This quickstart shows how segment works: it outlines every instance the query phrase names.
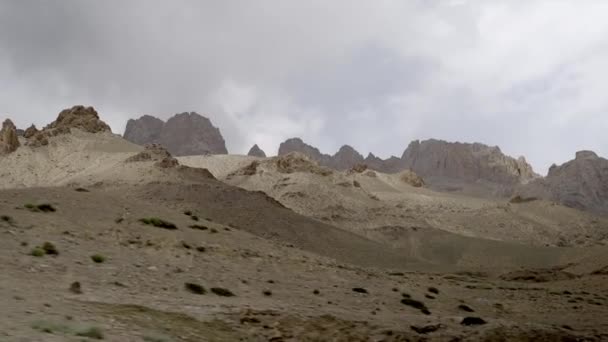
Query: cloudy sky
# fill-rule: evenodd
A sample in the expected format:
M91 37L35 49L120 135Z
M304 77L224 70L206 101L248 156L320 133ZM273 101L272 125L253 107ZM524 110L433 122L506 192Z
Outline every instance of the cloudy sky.
M367 1L335 0L192 1L118 0L90 1L73 0L53 1L0 1L0 120L10 116L20 127L51 122L61 109L77 104L94 105L116 133L122 133L127 119L147 114L165 118L179 112L196 111L211 118L221 130L232 153L244 153L255 142L269 153L276 153L280 141L297 135L325 152L334 152L343 144L350 144L364 154L371 152L383 157L401 154L410 140L432 138L499 145L508 155L523 155L543 174L552 162L561 163L572 158L576 150L592 149L608 157L608 1L602 0L381 0Z

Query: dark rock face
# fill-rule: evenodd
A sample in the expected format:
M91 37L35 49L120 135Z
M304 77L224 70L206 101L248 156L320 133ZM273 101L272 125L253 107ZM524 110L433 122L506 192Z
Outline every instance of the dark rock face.
M17 133L17 129L11 120L9 118L3 122L2 127L0 131L0 155L7 154L14 152L20 145Z
M591 151L581 151L576 153L576 158L559 166L553 165L545 178L538 179L518 189L518 194L523 197L538 197L557 202L566 206L600 213L608 214L608 160L601 157Z
M250 156L257 157L266 158L266 156L265 152L261 149L259 147L256 143L254 146L252 146L247 155Z
M27 139L28 139L35 135L38 131L38 130L35 125L32 124L32 125L25 130L23 136Z
M162 129L164 125L164 121L149 115L145 115L136 120L132 119L128 120L124 134L124 138L129 141L139 145L144 145L148 144L159 143Z
M136 120L129 120L125 131L124 138L129 141L141 145L154 143L163 145L171 154L177 156L209 154L228 154L227 150L225 146L225 142L218 128L214 127L208 118L192 112L178 114L169 119L166 123L159 119L149 116L144 116Z

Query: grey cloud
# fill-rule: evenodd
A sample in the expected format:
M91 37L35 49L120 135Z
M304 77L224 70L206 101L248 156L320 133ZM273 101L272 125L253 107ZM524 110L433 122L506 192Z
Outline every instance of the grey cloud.
M177 112L196 111L208 115L224 133L230 152L243 153L256 142L268 153L276 152L280 140L296 135L330 153L346 142L365 154L370 151L381 156L400 155L410 140L429 137L465 141L478 141L499 146L507 153L526 156L543 173L551 163L569 160L577 149L588 148L608 156L607 119L608 100L603 95L603 81L608 75L608 50L604 41L608 31L608 25L600 14L608 8L606 3L534 0L525 2L479 1L380 1L356 4L347 0L294 2L286 1L251 2L233 1L115 1L31 1L1 1L0 7L0 116L11 116L21 126L47 123L63 108L76 104L94 105L115 130L121 132L127 119L147 113L165 118ZM563 28L554 24L568 22Z

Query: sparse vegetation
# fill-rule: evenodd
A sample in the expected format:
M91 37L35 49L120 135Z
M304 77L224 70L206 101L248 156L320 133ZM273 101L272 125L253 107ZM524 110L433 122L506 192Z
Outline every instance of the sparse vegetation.
M80 282L73 282L70 286L70 292L77 294L82 294L82 287Z
M428 334L436 331L440 329L442 325L438 324L434 324L436 325L416 326L411 326L411 329L417 333L422 334Z
M206 294L206 289L202 286L198 284L194 283L185 283L185 289L193 294L202 295Z
M357 293L368 294L368 292L365 288L361 288L358 287L354 288L351 290Z
M439 290L437 288L433 287L429 287L428 290L428 292L435 294L439 294Z
M146 335L142 337L142 338L144 342L170 342L171 340L170 338L163 336L153 335L155 336Z
M104 335L101 329L97 327L88 327L81 329L77 329L68 325L60 323L56 323L47 321L37 321L32 324L31 327L36 330L42 332L50 334L63 334L72 335L80 337L84 337L92 339L100 340L104 340Z
M205 226L196 224L194 225L190 225L189 228L197 230L208 230L209 228Z
M76 332L76 336L83 337L85 337L93 339L102 340L104 339L104 335L101 329L97 327L89 327Z
M73 332L68 325L46 321L36 321L30 326L34 329L38 331L51 334L60 333L65 334Z
M538 200L538 198L534 197L523 197L519 195L514 196L516 197L511 198L510 203L517 204L530 202Z
M75 191L78 192L90 192L89 190L85 188L79 187L80 188L76 188Z
M192 216L193 215L192 211L188 210L186 210L185 212L184 210L184 215L188 216Z
M91 256L91 260L96 263L104 263L106 261L106 257L102 255L98 254L95 254Z
M481 318L477 317L465 317L461 322L462 325L470 326L477 325L483 325L487 323L486 321Z
M43 246L42 244L42 249L44 250L45 254L50 255L58 255L59 253L58 249L56 247L53 243L49 242L44 242Z
M0 221L6 222L7 223L12 224L14 221L12 217L7 215L1 215L0 217Z
M458 306L458 309L465 312L474 312L474 310L468 306L464 304L462 304Z
M150 225L155 227L172 230L178 229L176 225L172 223L158 218L153 217L151 218L143 218L139 220L142 223L146 225Z
M46 254L44 250L40 247L36 247L31 250L30 255L34 256L35 257L42 257Z
M233 297L236 295L229 290L224 288L215 287L210 289L212 293L213 293L219 296L226 297Z
M272 292L269 290L264 290L263 292L264 296L272 296Z
M46 203L36 205L34 204L29 203L24 205L24 207L32 212L41 212L46 213L55 212L57 211L55 207L50 204Z
M423 313L427 315L431 315L429 310L423 302L413 299L409 298L405 298L401 300L401 303L407 306L409 306L419 310Z
M199 221L199 217L195 215L191 215L193 216L190 216L193 221Z

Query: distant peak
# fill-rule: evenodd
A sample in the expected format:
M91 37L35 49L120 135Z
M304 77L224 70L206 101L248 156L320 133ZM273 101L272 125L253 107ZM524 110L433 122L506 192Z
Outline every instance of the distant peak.
M599 158L597 154L595 152L588 150L584 150L576 152L576 158L574 159L592 159Z

